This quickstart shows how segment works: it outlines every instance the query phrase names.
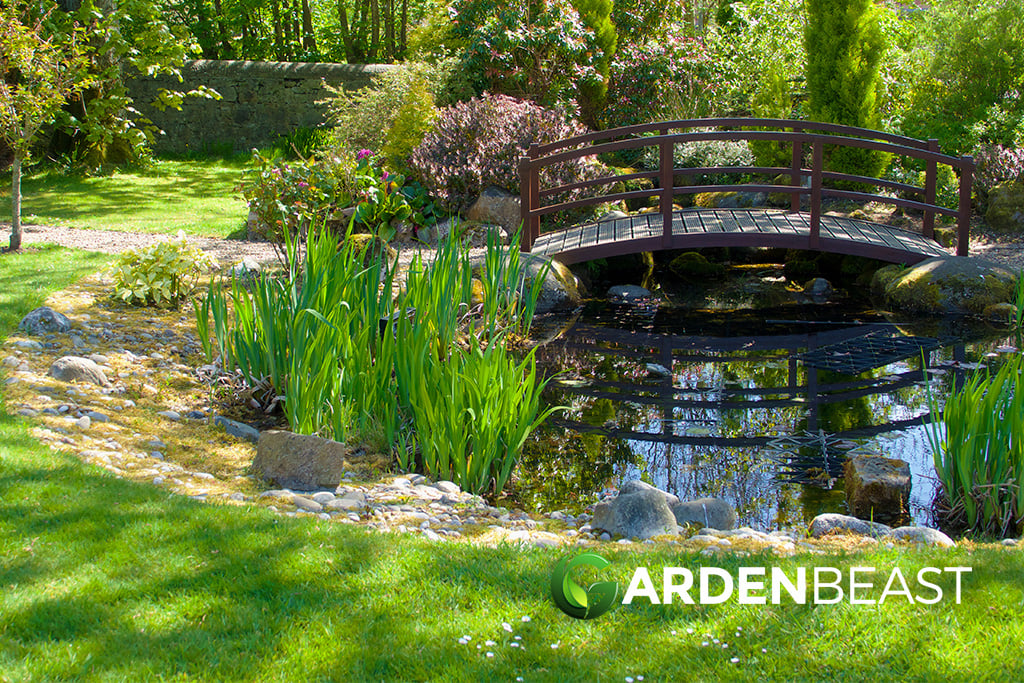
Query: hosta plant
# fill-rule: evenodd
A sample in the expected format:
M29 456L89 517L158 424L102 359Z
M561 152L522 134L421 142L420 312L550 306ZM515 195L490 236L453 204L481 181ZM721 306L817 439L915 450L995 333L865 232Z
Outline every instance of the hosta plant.
M184 233L180 231L175 238L138 249L129 249L123 252L113 269L114 296L128 303L142 305L172 306L191 293L195 286L197 278L203 273L215 267L215 261L199 248L188 244Z

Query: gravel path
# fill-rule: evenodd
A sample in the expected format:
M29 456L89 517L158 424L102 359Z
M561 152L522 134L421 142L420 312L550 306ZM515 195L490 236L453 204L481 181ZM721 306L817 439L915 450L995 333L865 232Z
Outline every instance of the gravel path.
M63 246L110 253L119 253L125 249L145 246L166 239L167 235L81 229L51 226L29 225L24 227L23 244L41 242L55 243ZM985 231L974 230L971 237L970 254L983 257L1010 268L1015 271L1024 269L1024 235L1003 235ZM259 242L190 236L189 241L213 256L223 265L231 265L246 257L252 257L263 263L277 262L277 258L273 246L268 242ZM419 249L414 247L401 249L402 263L411 258ZM9 224L0 224L0 244L6 244L9 240L5 233L9 231Z

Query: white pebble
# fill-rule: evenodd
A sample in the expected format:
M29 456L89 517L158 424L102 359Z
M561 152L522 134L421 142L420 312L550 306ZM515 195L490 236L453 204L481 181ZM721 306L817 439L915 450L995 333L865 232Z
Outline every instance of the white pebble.
M521 621L525 623L531 621L531 617L525 615L521 617Z
M734 664L739 662L739 659L736 657L734 657L730 659L730 662Z
M495 657L494 656L494 653L489 651L486 653L486 657L491 658Z
M510 632L512 631L512 625L507 622L502 622L502 627L505 631Z

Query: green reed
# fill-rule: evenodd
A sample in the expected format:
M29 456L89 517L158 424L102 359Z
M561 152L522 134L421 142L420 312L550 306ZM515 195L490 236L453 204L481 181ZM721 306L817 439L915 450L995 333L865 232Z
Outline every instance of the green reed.
M928 399L933 419L925 428L933 452L934 462L950 512L951 520L972 529L1004 535L1024 525L1024 397L1022 356L1018 352L995 372L985 368L974 372L961 387L953 389L941 408L929 387Z

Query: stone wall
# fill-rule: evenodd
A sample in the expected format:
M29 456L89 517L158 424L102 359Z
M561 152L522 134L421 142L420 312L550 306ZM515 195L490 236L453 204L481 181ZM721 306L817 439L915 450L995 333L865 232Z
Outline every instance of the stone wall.
M195 60L186 62L181 71L184 83L172 77L140 78L129 82L129 89L137 109L164 131L155 144L155 150L178 153L231 145L234 151L244 151L269 145L280 135L300 127L315 128L325 123L326 107L315 103L328 95L321 82L354 90L369 85L373 76L393 67L384 65ZM218 101L187 97L180 111L169 109L162 112L150 106L159 88L188 91L204 84L220 93L224 99Z

